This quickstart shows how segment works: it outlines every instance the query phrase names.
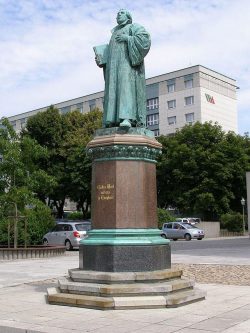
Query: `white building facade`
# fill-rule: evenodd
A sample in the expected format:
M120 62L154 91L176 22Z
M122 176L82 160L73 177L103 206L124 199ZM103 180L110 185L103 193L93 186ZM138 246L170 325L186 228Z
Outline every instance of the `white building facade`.
M230 131L238 132L237 113L237 96L236 92L237 88L235 80L200 65L194 66L150 78L146 80L147 97L147 125L150 130L154 131L155 136L173 134L178 129L180 129L187 124L192 124L197 121L203 123L207 121L217 122L225 132ZM53 104L62 113L78 110L83 113L91 111L96 107L103 109L103 91L59 103ZM25 125L29 117L39 112L45 111L48 106L42 108L16 115L9 118L16 131L20 131Z

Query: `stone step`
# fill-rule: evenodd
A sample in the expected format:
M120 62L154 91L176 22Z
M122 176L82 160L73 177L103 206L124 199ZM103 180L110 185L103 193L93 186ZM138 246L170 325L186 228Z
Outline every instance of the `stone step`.
M112 309L119 309L154 308L176 307L187 304L192 302L199 301L205 298L205 293L199 290L188 290L180 292L175 293L170 296L141 296L119 297L109 297L91 296L72 294L64 293L60 293L59 289L53 288L48 288L48 299L49 303L53 304L73 306L82 307L93 308L105 310Z
M206 292L203 291L196 288L195 288L191 290L185 290L179 291L175 293L170 294L166 296L166 306L169 307L177 307L188 304L194 302L204 300L206 295Z
M178 269L166 269L157 271L139 272L112 272L90 271L86 271L78 269L69 269L69 275L73 281L80 282L107 283L105 284L123 283L146 282L155 281L153 282L179 278L182 276L182 271Z
M47 290L47 294L48 302L51 304L63 305L81 307L100 309L114 309L114 302L113 298L103 297L90 296L84 295L74 294L62 293L56 288L48 288Z
M188 290L174 293L170 296L145 296L123 297L113 297L114 303L114 309L119 310L125 309L146 308L158 308L173 307L177 307L205 299L205 293L199 290L195 289L196 290Z
M112 284L103 284L83 282L75 282L69 279L63 278L58 281L59 289L64 293L79 294L101 296L105 297L110 296L119 296L142 295L162 295L173 292L179 290L194 288L194 281L185 279L176 279L162 282L146 283Z

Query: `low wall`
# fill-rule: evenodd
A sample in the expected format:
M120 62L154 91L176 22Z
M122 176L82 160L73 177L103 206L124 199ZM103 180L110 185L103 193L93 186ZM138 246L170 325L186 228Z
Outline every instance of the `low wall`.
M208 221L204 221L197 224L195 226L203 230L204 230L205 234L205 238L213 238L220 237L220 222L216 222L212 221L213 222Z
M19 248L16 249L12 248L0 248L0 260L8 260L19 259L38 258L44 258L63 255L65 252L65 247L63 246L52 247L47 247L43 246L45 247L39 247Z

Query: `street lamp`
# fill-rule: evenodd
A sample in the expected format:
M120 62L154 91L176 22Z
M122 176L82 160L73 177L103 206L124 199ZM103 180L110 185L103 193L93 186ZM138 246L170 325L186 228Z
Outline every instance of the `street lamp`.
M244 212L245 200L242 196L241 203L243 211L243 235L245 235L245 225L244 216Z

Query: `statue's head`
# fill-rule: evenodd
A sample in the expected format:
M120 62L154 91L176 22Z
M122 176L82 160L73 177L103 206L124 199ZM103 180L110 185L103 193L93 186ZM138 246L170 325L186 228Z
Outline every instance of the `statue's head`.
M117 14L117 19L116 17L118 25L122 25L132 23L132 17L130 13L126 10L124 9L120 9L118 13Z

